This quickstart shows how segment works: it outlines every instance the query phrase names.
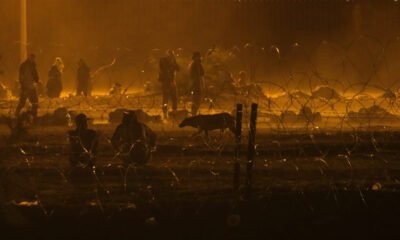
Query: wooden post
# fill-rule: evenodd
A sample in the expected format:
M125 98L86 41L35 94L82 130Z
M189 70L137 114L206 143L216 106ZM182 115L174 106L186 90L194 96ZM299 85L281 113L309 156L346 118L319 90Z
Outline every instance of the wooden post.
M240 181L240 149L242 134L242 123L243 109L243 105L241 104L237 104L236 113L236 126L235 133L236 141L235 154L234 173L233 184L234 190L238 190L239 189Z
M249 139L248 146L247 161L247 165L246 186L246 190L251 190L252 186L252 170L255 157L255 144L256 128L257 114L258 104L253 103L251 107L251 116L250 120Z

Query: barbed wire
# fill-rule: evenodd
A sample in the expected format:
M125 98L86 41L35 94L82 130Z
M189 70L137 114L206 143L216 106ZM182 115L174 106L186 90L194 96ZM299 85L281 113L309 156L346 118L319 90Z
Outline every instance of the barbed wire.
M287 53L277 56L277 69L284 70L278 80L274 79L258 82L262 87L262 95L255 84L238 94L224 91L215 98L207 98L203 103L202 113L232 112L236 103L244 103L245 120L248 118L249 106L254 102L259 104L259 128L268 130L266 136L262 133L257 145L258 157L255 168L270 182L257 183L263 196L271 193L274 182L283 179L292 184L289 188L304 200L312 212L313 206L306 194L307 189L302 180L309 173L308 164L319 171L318 184L326 187L326 194L339 206L343 203L337 193L340 189L353 189L362 203L368 208L368 198L364 195L373 188L380 190L386 187L383 182L398 177L389 171L396 163L397 153L389 143L398 139L395 133L399 116L398 84L395 69L397 62L392 50L400 46L400 41L396 38L384 43L368 36L361 36L344 47L332 42L321 42L311 51L295 43ZM129 167L124 170L111 161L112 156L98 154L103 159L97 173L93 175L95 183L85 191L91 192L94 203L104 215L111 215L105 209L106 204L114 204L128 208L132 208L132 198L126 196L133 192L147 200L149 205L156 204L162 196L162 191L158 189L144 176L146 171L153 171L169 181L170 186L169 191L180 193L190 187L194 191L199 191L197 184L203 183L201 179L209 178L207 189L218 189L226 186L232 163L226 153L231 151L232 137L229 132L207 140L201 136L190 138L185 135L185 141L177 143L167 124L159 124L164 145L180 144L174 154L169 153L167 157L161 156L147 167ZM41 100L42 112L51 112L60 105L74 111L85 112L100 119L106 118L110 112L117 108L142 109L146 112L156 115L162 115L161 93L149 93L147 94L126 94L111 96L73 97L57 100ZM45 161L38 155L20 147L21 153L17 162L2 171L2 175L22 166L33 172L33 164L40 169ZM30 191L46 216L51 215L42 193L43 187L37 186L41 176L32 174L34 186ZM56 161L48 163L47 168L52 168L64 185L71 184L66 168ZM108 185L104 172L109 169L108 165L118 168L119 184ZM291 178L268 176L277 167L296 172ZM321 47L330 52L324 56L328 66L333 68L331 77L321 65L321 61L316 55L321 54ZM357 164L360 159L374 172L370 175L356 176L355 171L361 171ZM336 180L337 163L344 165L339 170L349 174ZM2 106L11 114L13 105L8 99ZM180 101L182 108L189 109L184 98ZM202 174L196 173L194 167L202 168ZM362 62L366 60L371 63L364 68ZM392 191L398 191L398 186L388 187ZM383 169L381 173L375 173L375 167ZM68 198L67 190L56 189L64 192L64 197ZM272 88L278 89L280 94L273 94ZM337 140L330 145L324 141ZM248 128L245 121L245 133ZM47 126L40 126L44 131ZM371 45L366 47L361 44Z

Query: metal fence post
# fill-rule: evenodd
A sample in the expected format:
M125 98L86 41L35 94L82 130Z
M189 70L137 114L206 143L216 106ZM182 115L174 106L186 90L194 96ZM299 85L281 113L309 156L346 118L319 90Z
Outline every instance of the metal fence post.
M234 190L238 190L239 189L240 181L240 148L242 136L242 123L243 109L243 105L241 104L237 104L236 111L236 121L235 138L236 142L235 153L234 174L233 182L233 186Z
M253 103L251 107L251 115L250 122L249 137L248 146L247 161L247 165L246 186L246 190L251 190L252 186L252 171L255 155L255 146L256 126L257 116L258 104Z

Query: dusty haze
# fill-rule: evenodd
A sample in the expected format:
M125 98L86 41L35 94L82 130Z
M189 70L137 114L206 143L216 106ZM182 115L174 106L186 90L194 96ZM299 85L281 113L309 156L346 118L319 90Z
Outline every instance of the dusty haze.
M108 89L113 82L131 83L140 85L147 80L153 80L155 74L144 74L142 70L155 71L153 67L148 67L149 56L155 52L151 50L160 49L159 54L170 48L174 49L183 48L188 57L193 50L199 49L203 52L214 45L226 50L236 46L242 47L246 42L251 42L264 50L258 58L257 80L283 83L291 88L308 88L310 78L294 74L289 81L288 73L306 72L309 76L315 69L327 79L336 79L330 83L338 87L345 88L354 83L372 80L385 87L392 86L398 74L397 62L399 45L395 40L400 28L400 4L393 1L357 1L325 0L281 1L187 0L139 0L30 0L28 4L28 30L29 52L36 53L41 79L47 82L47 72L56 56L63 57L66 67L63 79L66 88L73 89L77 62L80 57L84 58L93 69L110 63L115 56L118 60L116 65L97 78L96 89ZM9 85L15 79L19 60L19 1L9 0L0 0L0 53L3 57L0 64L6 73L0 79ZM271 44L280 48L281 61L277 67L277 57L269 51ZM387 49L385 56L386 65L385 70L382 62L378 62L383 46ZM346 71L338 67L345 56L350 56ZM245 64L230 67L233 73L246 68ZM325 82L321 80L312 80L317 85ZM299 47L293 50L293 43L298 43ZM311 61L313 66L309 66L305 61ZM330 44L321 45L324 40ZM363 34L368 37L360 39Z

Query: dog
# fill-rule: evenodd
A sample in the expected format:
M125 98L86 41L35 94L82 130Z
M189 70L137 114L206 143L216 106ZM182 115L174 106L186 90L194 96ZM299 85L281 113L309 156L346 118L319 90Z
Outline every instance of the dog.
M185 110L170 111L168 114L169 118L172 122L177 124L178 123L182 122L182 121L190 116L190 114L188 110L184 109Z
M208 131L216 130L220 129L222 133L227 127L231 132L235 134L235 120L233 116L228 113L218 113L220 114L206 115L199 115L187 118L182 121L179 125L180 128L186 127L188 126L196 128L199 130L198 134L202 132L204 132L207 138L208 136Z

